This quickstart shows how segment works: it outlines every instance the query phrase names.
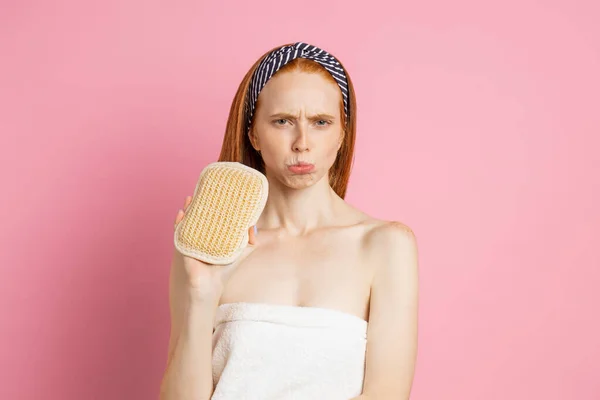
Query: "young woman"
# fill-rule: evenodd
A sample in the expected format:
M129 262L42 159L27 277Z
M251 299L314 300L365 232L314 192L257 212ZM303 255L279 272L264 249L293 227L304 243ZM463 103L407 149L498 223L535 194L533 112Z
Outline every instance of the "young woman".
M415 236L409 227L399 222L374 219L344 201L353 158L356 124L356 103L351 80L341 63L326 51L305 43L295 43L273 49L258 60L243 79L232 104L219 161L238 161L263 172L269 181L269 197L258 223L250 229L250 242L245 252L235 263L223 267L206 264L173 251L170 281L171 332L167 365L161 387L161 400L322 399L409 399L416 364L418 300L418 260ZM189 195L176 216L175 225L180 222L191 199Z

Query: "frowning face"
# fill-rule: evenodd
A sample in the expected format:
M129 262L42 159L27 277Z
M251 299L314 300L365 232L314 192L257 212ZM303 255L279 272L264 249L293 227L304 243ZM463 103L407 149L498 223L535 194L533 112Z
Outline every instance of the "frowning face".
M253 128L250 134L254 147L262 153L267 177L276 179L286 186L298 189L312 185L324 177L328 178L328 172L335 160L343 138L343 133L340 107L342 99L339 87L319 74L294 71L282 71L271 78L262 90L258 98Z

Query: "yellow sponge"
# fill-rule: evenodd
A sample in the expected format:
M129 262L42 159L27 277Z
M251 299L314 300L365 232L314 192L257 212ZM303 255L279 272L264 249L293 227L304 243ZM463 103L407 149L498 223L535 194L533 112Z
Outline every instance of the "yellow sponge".
M239 256L248 244L248 229L256 223L265 206L268 194L268 183L266 177L258 171L239 162L215 162L206 166L200 175L191 201L182 220L178 224L175 231L174 240L175 247L183 254L211 264L219 265L230 264Z

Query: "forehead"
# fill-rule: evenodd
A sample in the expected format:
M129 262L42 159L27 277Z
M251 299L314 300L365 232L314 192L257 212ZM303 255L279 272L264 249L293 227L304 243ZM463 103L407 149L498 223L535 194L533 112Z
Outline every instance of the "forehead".
M339 112L339 106L342 99L340 90L337 84L326 79L322 75L315 73L308 73L295 71L291 72L285 72L274 75L267 83L259 95L261 107L269 111L284 108L292 110L303 109L332 113Z

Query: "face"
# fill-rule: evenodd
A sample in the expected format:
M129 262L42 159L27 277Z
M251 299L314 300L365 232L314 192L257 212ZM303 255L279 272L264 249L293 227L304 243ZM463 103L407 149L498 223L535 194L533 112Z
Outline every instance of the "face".
M254 128L249 135L255 148L260 151L265 164L267 176L278 180L288 187L300 189L311 185L323 178L328 179L328 172L335 160L343 138L340 110L341 94L339 87L318 74L294 71L290 72L285 71L272 77L267 83L259 95L255 116Z

